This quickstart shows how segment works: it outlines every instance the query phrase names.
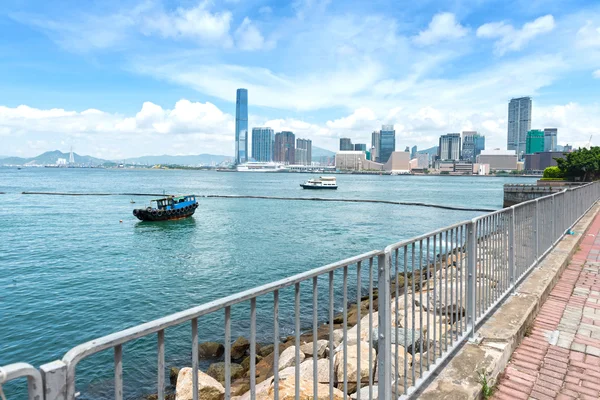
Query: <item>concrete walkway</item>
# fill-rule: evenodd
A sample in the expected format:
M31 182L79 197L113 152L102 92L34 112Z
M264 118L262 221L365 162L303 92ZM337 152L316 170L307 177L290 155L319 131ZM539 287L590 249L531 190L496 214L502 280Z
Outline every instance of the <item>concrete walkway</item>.
M498 400L533 399L543 400L552 399L600 399L600 214L598 214L589 228L572 260L541 309L531 328L522 342L513 354L510 362L500 378L493 398Z

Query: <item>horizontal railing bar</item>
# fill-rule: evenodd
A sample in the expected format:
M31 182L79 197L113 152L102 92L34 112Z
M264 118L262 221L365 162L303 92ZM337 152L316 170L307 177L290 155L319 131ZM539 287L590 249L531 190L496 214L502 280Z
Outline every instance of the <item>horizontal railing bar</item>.
M463 221L446 227L409 239L392 244L385 247L384 252L386 253L394 251L397 249L410 245L417 242L421 240L425 240L435 235L440 234L457 227L464 226L468 225L471 221Z
M359 255L302 273L235 294L182 311L130 328L89 341L73 348L66 353L62 360L72 369L82 358L127 342L188 321L219 310L225 307L237 304L310 279L317 276L381 255L383 251L376 250Z

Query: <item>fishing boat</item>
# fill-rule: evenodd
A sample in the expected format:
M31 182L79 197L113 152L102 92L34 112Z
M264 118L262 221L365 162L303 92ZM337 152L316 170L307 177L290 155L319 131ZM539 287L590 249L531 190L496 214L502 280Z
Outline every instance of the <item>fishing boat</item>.
M321 177L317 179L310 179L302 184L299 185L304 189L337 189L336 177Z
M186 195L184 196L171 196L151 201L151 206L144 209L133 209L133 215L143 221L161 221L181 219L189 217L193 215L198 205L195 195Z

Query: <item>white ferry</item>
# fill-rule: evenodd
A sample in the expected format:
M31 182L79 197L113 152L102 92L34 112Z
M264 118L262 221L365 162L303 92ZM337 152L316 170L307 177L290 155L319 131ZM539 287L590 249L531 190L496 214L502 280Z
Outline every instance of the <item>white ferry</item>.
M317 179L311 179L299 185L304 189L334 189L334 190L338 188L337 184L336 177L321 177Z
M286 167L282 164L271 162L248 162L243 164L237 165L236 169L239 172L282 172L286 170Z

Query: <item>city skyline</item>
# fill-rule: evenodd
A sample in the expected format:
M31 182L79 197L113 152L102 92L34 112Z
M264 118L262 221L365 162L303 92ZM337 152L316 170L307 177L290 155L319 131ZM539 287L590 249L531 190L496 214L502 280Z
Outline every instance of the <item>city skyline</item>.
M276 131L290 131L313 140L313 145L334 151L340 137L350 137L356 143L368 143L368 133L384 124L394 124L398 145L416 145L422 149L434 146L442 133L476 130L487 137L489 148L506 146L507 119L506 104L512 97L531 96L535 102L531 127L555 127L560 130L559 145L585 146L600 124L600 106L596 96L600 89L600 5L593 1L520 3L493 6L488 1L470 4L435 1L423 5L411 4L399 11L392 1L375 2L299 1L288 4L273 1L212 3L207 1L173 2L158 0L111 0L92 4L56 2L53 8L40 1L5 0L0 15L0 45L4 50L0 68L4 88L0 96L0 125L1 155L31 156L48 149L73 147L106 160L161 153L179 154L208 153L234 156L235 104L231 94L238 88L248 88L253 106L248 121L249 126L270 126ZM285 54L301 55L292 59Z

